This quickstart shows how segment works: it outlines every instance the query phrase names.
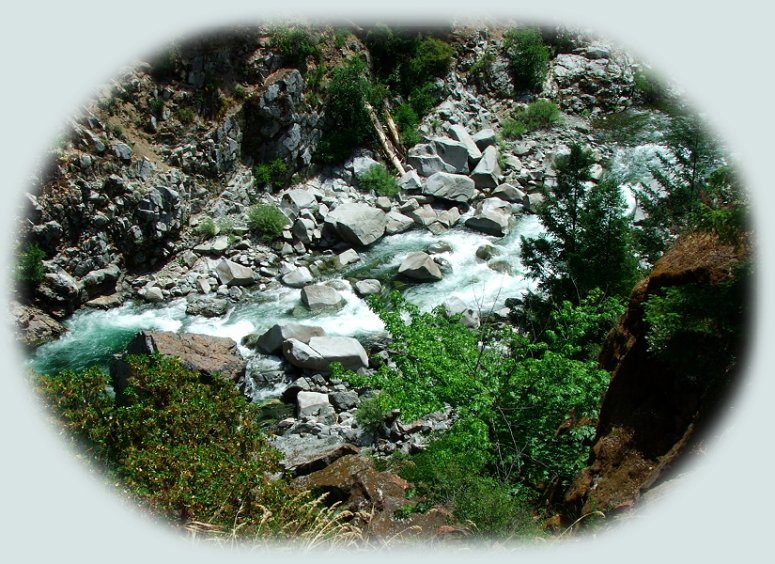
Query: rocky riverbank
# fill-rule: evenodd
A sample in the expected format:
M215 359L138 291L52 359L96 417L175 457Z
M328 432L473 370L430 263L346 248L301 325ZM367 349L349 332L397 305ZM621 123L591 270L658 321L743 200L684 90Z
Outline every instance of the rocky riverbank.
M360 403L372 393L330 375L332 363L366 375L390 360L389 339L366 304L367 297L399 289L427 305L440 305L470 328L508 320L507 298L518 298L526 287L517 251L520 235L534 236L540 228L531 215L557 183L556 161L578 143L592 153L591 186L612 166L622 165L622 148L599 131L594 120L632 104L637 66L629 57L606 44L570 34L550 63L541 91L535 97L552 101L563 112L557 122L510 140L502 134L505 122L533 98L517 96L505 57L497 54L485 76L473 74L477 60L502 47L502 31L454 28L448 38L458 51L448 74L432 83L440 98L418 125L419 143L399 150L400 171L394 171L395 192L368 191L364 178L379 168L395 169L390 155L360 148L341 164L323 165L313 159L327 130L337 126L327 121L317 84L327 69L349 55L368 54L359 34L349 34L341 46L325 45L322 61L297 69L275 51L267 30L249 29L174 47L167 63L141 64L117 79L72 123L67 136L23 204L22 238L38 246L45 255L40 283L14 310L21 342L33 349L48 341L68 347L65 327L80 331L74 320L106 324L135 315L115 342L100 344L89 361L109 362L113 388L120 399L127 374L125 355L158 353L177 357L207 378L227 378L262 409L261 423L284 458L282 468L305 485L331 490L355 512L379 501L380 515L370 521L375 534L393 534L391 516L405 505L406 482L374 468L361 454L421 453L434 433L449 429L457 416L449 407L409 423L396 412L368 427L356 417ZM284 225L275 238L263 236L251 216L261 207L280 211ZM450 519L442 507L408 524L436 531ZM261 178L255 167L277 162L283 165L275 177ZM623 184L631 214L637 213L631 185ZM483 269L475 275L460 279L460 264ZM150 318L163 312L171 328Z

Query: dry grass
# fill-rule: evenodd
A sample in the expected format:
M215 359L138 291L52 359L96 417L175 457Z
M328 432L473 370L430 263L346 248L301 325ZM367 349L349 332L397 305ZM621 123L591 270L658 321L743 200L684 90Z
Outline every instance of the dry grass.
M254 530L248 535L243 531L245 523L241 515L235 516L235 525L228 529L208 523L193 521L186 524L186 530L194 541L202 541L229 548L239 547L252 549L275 548L282 542L286 548L303 551L356 548L364 544L364 533L362 528L352 522L354 515L351 511L339 509L339 502L327 507L324 503L327 493L311 501L307 499L307 492L300 492L297 496L287 501L279 512L274 512L265 507L261 506L262 515ZM362 521L364 516L359 514Z

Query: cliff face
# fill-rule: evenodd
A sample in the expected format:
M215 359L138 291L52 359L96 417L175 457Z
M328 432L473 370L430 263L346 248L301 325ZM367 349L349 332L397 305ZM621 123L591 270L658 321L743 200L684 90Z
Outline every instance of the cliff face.
M736 379L745 311L738 307L727 309L722 305L731 292L747 291L744 272L748 252L744 246L723 243L714 235L694 233L677 241L656 264L651 274L634 288L627 311L616 328L608 335L600 355L601 366L610 371L613 376L603 402L590 464L575 481L565 497L570 514L585 514L596 510L609 511L631 506L643 492L666 476L667 470L694 449L702 437L701 431L716 418L720 401L731 389ZM682 296L679 327L661 348L654 347L652 325L647 318L648 300L665 296Z

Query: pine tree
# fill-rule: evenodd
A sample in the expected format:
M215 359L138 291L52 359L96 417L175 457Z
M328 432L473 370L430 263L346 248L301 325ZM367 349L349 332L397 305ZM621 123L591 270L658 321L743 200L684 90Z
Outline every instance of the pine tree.
M631 222L625 215L626 209L619 185L615 178L606 177L595 187L590 181L590 168L594 161L590 153L577 145L573 145L569 154L557 161L557 187L550 193L537 213L547 233L535 239L522 239L522 261L527 270L527 275L537 280L545 301L558 304L565 300L577 304L594 289L598 288L608 295L627 295L636 281L638 264L633 248L633 236ZM533 307L540 307L536 296L529 296L527 302Z

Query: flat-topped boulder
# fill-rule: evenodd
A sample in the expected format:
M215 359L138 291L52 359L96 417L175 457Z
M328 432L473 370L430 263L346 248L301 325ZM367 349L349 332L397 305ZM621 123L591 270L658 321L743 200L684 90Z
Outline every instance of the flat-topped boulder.
M283 275L281 279L282 283L293 288L301 288L309 284L313 281L313 277L309 269L305 266L301 266Z
M291 219L297 218L302 211L309 209L311 210L317 208L317 201L314 195L311 191L296 188L290 190L283 194L280 204L280 209Z
M332 228L342 240L357 246L367 246L375 242L385 234L386 220L385 212L375 207L362 203L343 203L338 206L326 216L325 223Z
M457 174L452 174L444 172L437 172L428 178L423 189L424 194L449 201L464 203L468 203L474 196L476 187L474 180L466 176Z
M398 272L401 275L414 280L423 281L440 281L443 277L441 270L431 256L424 252L415 252L406 257L400 266Z
M113 358L110 365L110 372L113 386L117 396L121 395L127 384L127 379L130 375L129 366L125 359L126 355L143 355L158 354L179 358L185 367L208 377L219 377L236 382L244 378L247 362L239 353L236 342L229 338L195 334L152 331L140 331L127 346L124 354Z
M250 268L224 258L216 266L215 271L221 283L229 287L236 286L247 286L255 283L255 272Z
M303 287L301 293L301 298L302 302L310 311L315 312L341 309L346 303L344 298L334 289L328 286L320 284L314 284Z
M332 363L340 363L344 368L352 370L368 367L368 357L366 351L357 339L349 337L329 336L312 336L307 344L292 338L283 342L282 349L283 355L291 364L300 368L323 371L328 371Z
M281 353L283 342L289 339L295 339L306 344L314 336L324 336L325 332L321 327L296 323L287 323L283 324L275 324L265 332L259 335L251 335L245 338L243 344L252 348L263 354L275 355Z

